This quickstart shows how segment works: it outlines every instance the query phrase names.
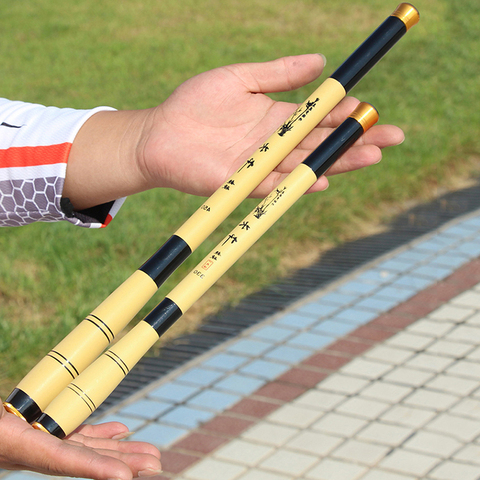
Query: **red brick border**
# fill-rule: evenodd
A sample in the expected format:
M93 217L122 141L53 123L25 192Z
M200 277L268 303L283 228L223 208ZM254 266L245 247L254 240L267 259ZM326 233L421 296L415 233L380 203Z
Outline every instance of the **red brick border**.
M232 440L244 431L285 404L301 395L359 355L425 316L464 291L480 283L480 259L475 259L457 270L447 278L432 285L410 299L395 307L306 359L273 381L268 383L252 394L172 445L168 450L162 453L162 463L165 476L155 478L159 480L168 480L182 472L207 456L218 448Z

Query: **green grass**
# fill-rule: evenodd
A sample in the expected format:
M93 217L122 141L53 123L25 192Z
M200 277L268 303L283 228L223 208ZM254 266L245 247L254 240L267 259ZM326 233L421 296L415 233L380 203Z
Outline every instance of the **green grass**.
M121 109L152 107L165 99L179 83L202 71L233 62L263 61L286 55L313 52L325 53L329 61L319 85L398 4L381 0L321 2L310 0L205 0L81 1L37 0L33 2L3 2L0 11L1 40L0 45L0 96L45 104L83 108L106 104ZM478 94L478 0L415 0L422 20L351 93L359 98L372 103L380 110L381 122L399 124L408 136L403 146L387 150L380 165L332 179L329 191L302 199L174 328L171 336L195 326L204 313L233 302L287 272L287 266L316 257L324 248L363 235L409 201L426 199L453 185L452 179L465 179L477 174L480 115L476 102ZM92 231L65 224L41 224L0 230L0 395L4 396L29 368L153 253L201 203L202 199L166 190L157 190L130 197L114 222L107 229ZM183 266L140 313L140 318L168 292L257 202L249 200ZM315 85L274 97L301 103L311 92Z

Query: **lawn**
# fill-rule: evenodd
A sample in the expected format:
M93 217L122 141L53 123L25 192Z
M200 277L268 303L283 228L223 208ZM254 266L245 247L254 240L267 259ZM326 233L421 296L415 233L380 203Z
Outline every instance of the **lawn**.
M310 0L182 0L99 0L37 0L33 2L3 2L0 11L0 96L51 105L80 108L108 105L121 109L147 108L164 101L177 85L195 74L225 64L268 60L286 55L321 51L329 61L323 76L313 85L274 97L301 103L394 9L398 3L377 0L322 2ZM480 3L476 0L415 0L422 19L351 93L377 106L382 122L398 124L407 134L403 146L385 150L383 162L369 169L333 178L327 192L303 198L172 329L170 336L194 329L205 314L235 302L293 268L314 260L327 248L364 235L411 203L428 199L477 175L480 163L479 110L477 104ZM138 267L203 203L203 199L168 190L155 190L131 197L109 228L95 231L73 227L69 224L37 224L21 228L8 228L0 230L0 396L5 397L17 381L52 347ZM139 314L140 319L258 202L248 199L171 278Z

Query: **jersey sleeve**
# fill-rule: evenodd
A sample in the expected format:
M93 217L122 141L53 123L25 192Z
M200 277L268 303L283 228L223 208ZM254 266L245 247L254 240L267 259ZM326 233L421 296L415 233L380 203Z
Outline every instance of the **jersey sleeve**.
M65 220L79 226L90 228L103 228L110 222L123 204L124 198L83 211L75 211L67 199L62 198L68 158L73 141L81 126L96 112L104 110L115 110L109 107L100 107L89 110L78 110L66 108L49 107L0 98L0 226L21 226L37 221L51 222Z

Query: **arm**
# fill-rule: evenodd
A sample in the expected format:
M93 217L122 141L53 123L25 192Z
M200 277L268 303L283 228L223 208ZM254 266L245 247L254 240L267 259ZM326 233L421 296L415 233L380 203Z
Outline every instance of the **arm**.
M293 90L316 79L323 70L323 58L318 54L282 58L271 62L233 65L216 69L196 76L179 86L167 100L156 108L134 111L100 112L91 117L80 130L73 144L68 163L64 193L78 210L151 188L167 187L193 194L207 196L217 189L256 149L297 108L296 104L272 101L265 93ZM251 195L258 197L265 196L338 125L352 112L358 101L347 97L317 127L277 168ZM403 142L403 132L395 126L382 125L373 127L330 171L329 176L377 163L381 158L381 148ZM323 176L310 191L318 191L326 188L329 182Z

